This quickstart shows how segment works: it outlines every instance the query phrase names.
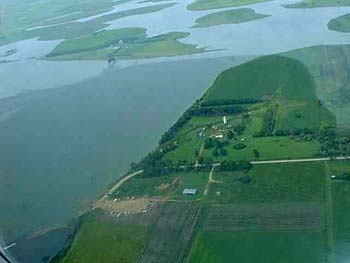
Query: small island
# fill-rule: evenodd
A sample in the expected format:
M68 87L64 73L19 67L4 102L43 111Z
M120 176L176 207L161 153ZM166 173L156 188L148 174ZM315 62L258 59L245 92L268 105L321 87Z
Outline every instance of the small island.
M330 20L327 25L329 30L346 33L349 33L350 31L350 14L346 14L342 16L340 16Z
M222 8L232 7L248 5L258 3L270 1L272 0L240 0L236 1L228 0L195 0L195 1L187 6L187 9L192 11L201 10L206 10Z
M195 28L200 28L213 26L225 24L237 24L269 17L271 15L257 14L253 9L247 8L244 8L240 9L236 9L223 11L209 14L199 18L195 21L197 23L191 27Z

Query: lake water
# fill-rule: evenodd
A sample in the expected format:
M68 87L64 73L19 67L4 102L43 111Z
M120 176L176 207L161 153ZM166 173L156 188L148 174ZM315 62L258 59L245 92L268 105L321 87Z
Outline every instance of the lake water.
M11 108L22 106L0 123L0 210L9 212L0 216L0 222L7 244L15 239L46 227L63 225L88 207L89 202L105 191L108 186L126 171L130 163L138 160L155 147L160 136L181 114L183 110L195 101L207 88L219 72L232 65L242 62L245 58L230 58L220 58L166 62L136 66L123 69L105 69L101 75L66 87L30 93L29 100L25 95L17 96L15 101L7 99L2 104Z

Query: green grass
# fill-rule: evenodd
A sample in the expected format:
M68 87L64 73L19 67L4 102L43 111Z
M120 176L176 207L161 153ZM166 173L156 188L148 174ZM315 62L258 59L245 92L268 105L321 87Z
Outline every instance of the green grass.
M318 232L251 232L208 232L200 233L197 237L194 245L191 251L188 262L190 263L194 262L199 263L214 262L218 263L223 262L231 262L278 263L282 262L289 263L319 263L324 262L324 245L322 239L322 234Z
M277 99L283 99L309 101L313 101L317 100L315 92L315 84L305 65L297 60L275 55L261 57L224 71L220 73L213 84L208 90L204 97L204 101L216 100L221 98L230 99L260 98L269 97L274 97Z
M197 0L187 6L188 11L189 10L207 10L212 9L223 8L239 6L269 1L267 0L239 0L235 1L229 0Z
M168 188L174 180L175 176L171 175L171 176L156 177L148 178L143 178L138 176L131 179L127 181L115 192L113 194L112 198L134 197L153 196L160 196L168 194Z
M249 184L244 184L237 179L244 174L240 172L215 172L213 176L215 180L223 181L222 185L218 183L213 184L209 192L208 201L215 203L260 202L299 202L310 201L323 202L325 197L324 194L324 181L325 167L323 163L296 163L292 164L277 164L255 165L246 175L250 176L252 180ZM221 192L221 195L216 195L217 190Z
M262 57L229 69L221 73L203 97L204 101L218 100L222 98L229 99L238 99L255 98L264 99L279 105L279 109L277 121L278 128L303 128L318 129L322 122L331 123L335 123L335 117L329 112L327 108L319 104L317 95L315 90L316 86L314 79L305 65L295 59L291 59L286 57L273 55ZM296 121L295 114L300 113L302 118Z
M346 14L342 16L340 16L330 20L327 25L330 30L341 32L348 33L350 32L350 14Z
M112 30L105 31L107 30L100 31L91 35L83 36L78 38L67 40L61 43L51 52L49 56L57 56L67 54L78 53L86 51L94 51L114 45L118 44L119 41L127 41L125 42L141 39L146 37L146 30L143 28L124 28L120 29Z
M350 209L349 211L350 203L350 181L345 181L333 180L332 183L332 194L333 222L334 244L334 256L336 260L335 262L346 262L350 257L350 228L349 224L350 220ZM350 162L346 161L335 161L330 163L329 161L330 173L337 176L341 175L345 172L350 173Z
M195 200L201 198L202 196L207 183L208 182L209 172L187 172L179 175L179 181L175 191L174 192L171 196L171 199L182 200L188 201L191 200ZM196 195L190 196L183 196L182 191L186 188L194 188L198 190Z
M318 46L300 49L283 53L282 55L297 59L306 65L316 84L315 88L318 97L329 111L336 116L337 127L342 130L350 130L350 99L348 95L348 80L350 76L349 70L350 60L350 46L346 45L335 45L333 46Z
M321 123L336 123L335 117L329 110L324 107L320 106L317 102L308 102L290 101L286 102L288 103L283 103L279 104L277 115L276 126L276 130L287 130L293 127L293 128L302 129L306 127L318 131Z
M343 6L348 6L350 5L350 1L348 0L302 0L302 1L292 4L284 5L284 7L289 8L311 8L324 7Z
M199 18L195 21L197 23L192 27L197 28L208 27L217 25L228 24L235 24L242 23L267 17L270 15L258 14L252 9L246 8L241 8L243 9L239 9L229 10L223 11L209 14Z
M350 228L349 223L350 217L350 213L349 209L350 205L350 182L332 182L333 207L333 229L335 241L335 249L334 253L337 261L335 262L346 262L350 257ZM348 169L347 168L348 173L350 170L350 166L347 165Z
M73 60L86 59L91 60L102 59L106 59L109 57L114 57L117 59L125 59L146 58L172 56L199 53L204 52L204 48L198 48L194 45L179 42L178 39L187 37L190 33L180 32L173 32L148 38L146 36L144 28L126 28L117 30L103 31L98 33L68 40L60 44L48 55L51 60Z
M316 140L310 141L298 141L291 139L288 137L279 137L275 136L273 137L249 138L244 141L246 148L239 150L234 149L232 146L240 142L241 135L237 141L233 141L227 146L225 148L228 152L228 156L215 157L215 159L212 155L213 149L205 150L203 156L206 157L212 157L215 161L232 160L238 161L239 160L260 160L283 159L292 159L299 158L312 157L316 155L319 149L320 145ZM260 155L259 159L254 156L254 149L258 149Z
M75 236L70 248L65 257L60 263L68 263L72 262L77 263L93 263L97 262L101 263L120 262L136 262L137 259L146 241L147 231L147 227L139 225L122 225L98 222L88 222L83 224Z

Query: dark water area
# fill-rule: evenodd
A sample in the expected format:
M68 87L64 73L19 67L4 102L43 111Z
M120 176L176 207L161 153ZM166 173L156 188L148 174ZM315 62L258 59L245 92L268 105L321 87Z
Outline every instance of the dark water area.
M49 262L48 260L54 257L61 249L69 244L69 236L73 234L73 229L69 228L61 228L59 229L53 230L39 236L31 238L30 239L26 238L16 240L16 245L8 250L10 254L15 256L16 262L21 263L28 263Z
M0 117L5 116L0 122L0 209L7 212L0 216L0 229L6 244L22 238L42 229L56 225L65 225L89 207L89 203L105 191L108 186L127 171L130 163L140 159L156 146L161 135L173 124L186 108L204 93L219 72L233 65L247 60L247 58L216 58L214 59L186 60L142 65L121 69L107 69L101 75L70 86L41 91L34 91L14 98L0 100ZM28 258L31 252L20 249L19 244L15 256ZM40 255L33 252L36 258L45 256L45 252Z

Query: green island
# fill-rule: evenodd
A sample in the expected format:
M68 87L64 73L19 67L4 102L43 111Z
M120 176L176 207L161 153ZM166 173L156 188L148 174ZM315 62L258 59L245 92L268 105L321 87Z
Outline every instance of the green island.
M85 59L92 60L101 59L108 60L111 62L117 59L126 59L149 58L163 56L172 56L204 52L205 48L197 48L195 45L185 44L177 40L179 39L187 37L190 33L182 32L173 32L152 37L147 37L145 28L122 28L122 29L110 30L105 30L89 35L71 39L63 42L56 46L54 50L46 56L51 60L72 60Z
M201 10L206 10L222 8L232 7L248 5L263 2L272 1L270 0L239 0L235 1L229 0L195 0L195 1L187 6L187 9L192 11Z
M350 5L350 1L348 0L302 0L302 1L292 4L283 5L284 7L289 8L309 8L328 7L344 6L348 6Z
M30 21L24 26L16 29L10 30L10 25L8 31L5 30L0 37L0 45L4 45L22 40L38 37L42 41L46 40L69 39L77 38L96 33L97 32L108 26L107 22L131 16L157 12L175 5L175 3L163 3L144 7L107 14L101 15L86 21L77 21L78 18L64 15L58 17L59 21L55 21L49 20L49 22L41 17L37 18L38 21L33 21L30 27ZM79 12L79 18L84 18L90 15L89 13L82 17ZM17 14L8 19L12 21ZM123 2L130 1L128 0L123 0ZM34 18L36 13L33 11ZM6 22L3 27L6 28ZM45 24L41 21L46 21ZM95 13L99 14L96 10ZM94 15L94 12L90 14ZM102 10L99 11L103 13Z
M155 149L139 161L130 165L130 171L93 204L93 209L78 220L76 231L69 246L54 258L53 262L111 262L111 258L132 262L230 262L234 257L238 262L301 263L340 262L350 256L350 229L347 222L350 218L349 202L350 186L350 122L334 107L344 98L333 95L336 86L326 85L334 79L334 72L327 72L324 60L332 56L333 67L348 61L350 46L317 46L275 55L264 56L226 70L220 73L204 95L188 108L169 130L164 133ZM340 72L338 86L346 73L344 68L344 74ZM330 93L337 102L326 100ZM338 117L342 122L342 126L338 127Z
M340 16L330 20L327 25L329 30L340 32L349 33L350 31L350 14L346 14L342 16Z
M254 13L256 12L252 9L248 8L243 8L241 9L236 9L223 11L210 14L204 16L199 18L195 21L197 23L191 27L197 28L208 27L217 25L228 24L237 24L264 18L270 16L268 15Z

